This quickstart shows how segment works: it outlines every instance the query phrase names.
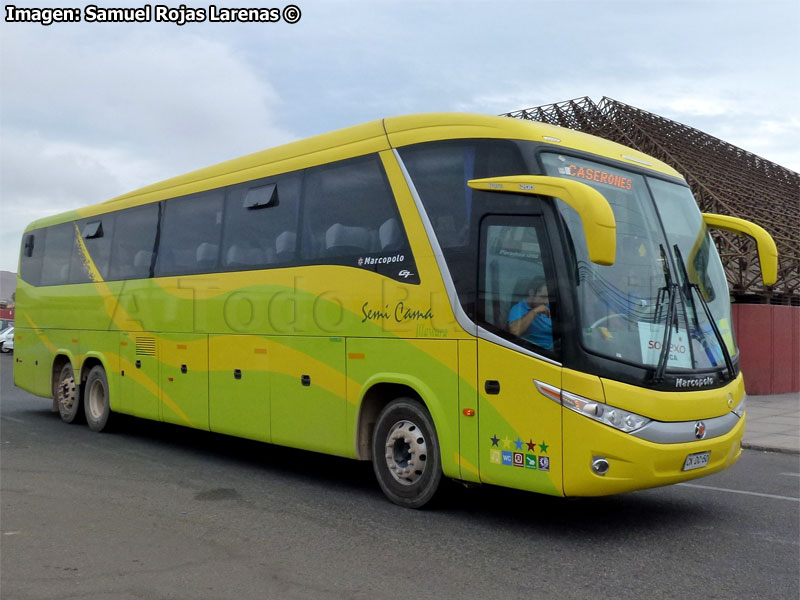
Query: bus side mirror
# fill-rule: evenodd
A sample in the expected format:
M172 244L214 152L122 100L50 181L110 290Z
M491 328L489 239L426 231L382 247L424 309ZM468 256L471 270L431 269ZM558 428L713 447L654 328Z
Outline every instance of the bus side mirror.
M575 210L580 216L586 240L589 259L594 263L602 265L613 265L615 260L616 238L616 225L613 212L608 202L602 194L588 185L581 182L549 176L520 175L479 179L467 181L469 187L480 191L513 193L549 196L559 198Z
M775 284L777 280L778 256L777 248L773 239L765 229L756 224L746 220L729 216L702 212L703 220L709 228L718 229L752 237L756 242L763 283L767 286Z

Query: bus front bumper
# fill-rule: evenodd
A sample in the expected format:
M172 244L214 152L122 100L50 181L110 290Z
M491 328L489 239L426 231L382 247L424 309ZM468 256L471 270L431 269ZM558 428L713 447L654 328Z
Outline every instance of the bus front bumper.
M600 496L672 484L705 476L724 470L734 464L741 454L741 442L745 427L745 414L726 433L711 438L679 443L659 443L647 440L586 418L570 410L564 410L563 418L564 430L563 486L565 496ZM607 460L607 469L601 475L592 464L604 466L598 459Z

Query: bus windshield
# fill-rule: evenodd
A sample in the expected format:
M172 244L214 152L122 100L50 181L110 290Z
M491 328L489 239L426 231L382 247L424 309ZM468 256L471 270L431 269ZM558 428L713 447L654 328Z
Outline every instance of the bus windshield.
M724 354L718 340L723 339L731 356L735 353L729 310L727 285L721 264L690 190L683 186L590 161L557 154L543 154L542 159L549 175L579 179L601 192L612 206L617 226L617 247L615 264L603 267L589 261L579 214L559 200L558 208L567 226L575 254L577 273L577 295L580 312L580 335L582 345L591 352L639 366L656 367L661 359L664 340L668 339L668 351L664 352L666 370L715 369L725 367ZM672 332L665 337L665 328L669 318L670 295L675 305L672 314ZM707 303L720 335L715 334L702 302Z

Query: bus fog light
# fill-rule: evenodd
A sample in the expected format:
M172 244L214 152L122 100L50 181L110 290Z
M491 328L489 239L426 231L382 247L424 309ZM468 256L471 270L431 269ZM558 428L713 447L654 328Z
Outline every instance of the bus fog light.
M595 457L592 463L591 467L594 473L601 476L605 475L608 471L610 466L606 458L600 457Z

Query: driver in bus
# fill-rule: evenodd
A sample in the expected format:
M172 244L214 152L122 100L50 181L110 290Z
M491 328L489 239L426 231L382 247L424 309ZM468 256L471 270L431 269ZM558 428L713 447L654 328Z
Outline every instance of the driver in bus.
M548 289L544 278L536 278L528 287L527 298L517 303L510 309L508 319L509 329L511 333L546 349L552 349L553 345L552 324L549 304Z

